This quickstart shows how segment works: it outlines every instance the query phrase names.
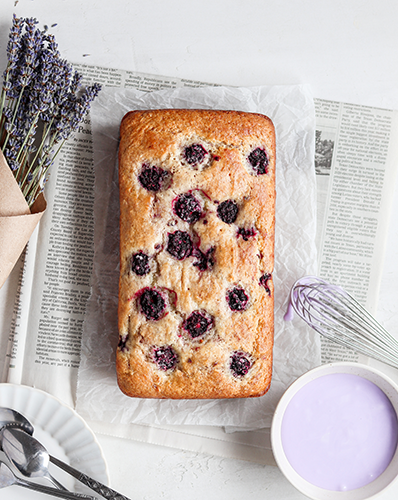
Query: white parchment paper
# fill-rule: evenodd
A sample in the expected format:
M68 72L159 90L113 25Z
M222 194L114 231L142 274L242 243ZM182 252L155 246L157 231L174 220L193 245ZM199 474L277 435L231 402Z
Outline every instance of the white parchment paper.
M314 163L315 117L313 100L308 87L299 85L246 88L209 87L197 89L185 88L146 93L130 89L104 88L94 103L91 114L95 171L95 254L92 278L92 291L85 318L77 392L77 411L88 420L110 423L109 432L114 424L139 423L143 424L206 425L230 427L236 429L253 429L269 427L275 407L285 389L302 373L320 364L320 344L318 335L297 318L292 323L283 320L291 285L302 276L316 273L315 233L316 229L316 185ZM120 121L129 110L157 108L227 109L263 113L273 120L276 130L277 157L276 178L276 229L274 282L275 286L275 333L273 377L270 391L261 398L217 400L152 400L127 397L118 389L115 370L115 348L118 342L117 313L119 266L118 227L119 209L117 178L117 155Z

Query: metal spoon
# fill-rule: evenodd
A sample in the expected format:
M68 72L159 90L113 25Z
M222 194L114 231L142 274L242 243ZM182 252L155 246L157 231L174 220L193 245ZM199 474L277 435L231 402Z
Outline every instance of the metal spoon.
M46 486L23 480L15 476L11 469L3 462L0 462L0 488L4 488L9 486L16 485L29 489L50 495L68 500L75 500L79 499L90 500L96 500L94 497L62 490Z
M23 428L24 431L31 435L33 434L34 430L32 425L27 418L20 413L10 408L0 407L0 429L6 426L9 427L15 426L16 427Z
M75 478L80 482L105 498L115 500L131 500L109 487L96 480L56 458L49 454L49 458L51 462ZM11 410L13 417L13 422L12 427L18 427L18 422L22 422L22 429L32 435L34 431L33 426L25 417L15 410ZM5 409L0 407L0 419L1 417L1 411ZM7 424L3 429L10 428ZM32 437L31 439L36 439ZM31 429L31 432L28 430ZM1 419L0 424L1 426Z
M15 466L21 474L28 478L32 478L41 477L46 478L52 482L58 489L66 490L66 488L53 477L48 470L49 460L49 455L47 451L41 443L21 429L14 427L5 427L2 432L1 440L2 444L2 448L7 457Z

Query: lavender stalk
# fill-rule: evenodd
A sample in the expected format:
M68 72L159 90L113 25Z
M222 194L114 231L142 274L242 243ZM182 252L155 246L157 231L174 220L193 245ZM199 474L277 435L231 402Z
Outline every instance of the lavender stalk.
M35 18L21 19L14 15L7 45L7 66L3 74L3 84L0 96L0 147L29 205L33 204L44 188L50 168L63 145L77 129L101 88L97 83L81 90L82 76L73 70L72 66L61 57L57 44L53 35L37 28L38 22Z

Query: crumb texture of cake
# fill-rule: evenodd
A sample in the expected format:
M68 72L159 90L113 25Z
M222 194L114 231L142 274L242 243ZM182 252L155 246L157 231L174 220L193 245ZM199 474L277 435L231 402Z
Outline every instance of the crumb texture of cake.
M274 324L274 291L273 282L275 210L275 131L271 120L264 115L233 111L169 109L163 110L131 111L123 118L120 129L119 163L120 215L120 272L118 312L119 340L116 356L116 368L119 387L128 396L145 398L204 399L257 397L266 393L271 383Z

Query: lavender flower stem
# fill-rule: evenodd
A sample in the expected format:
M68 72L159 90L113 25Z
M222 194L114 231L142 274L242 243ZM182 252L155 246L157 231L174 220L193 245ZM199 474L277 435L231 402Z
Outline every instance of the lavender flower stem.
M41 184L43 184L45 177L49 168L54 162L56 158L60 152L66 140L63 140L60 144L57 150L53 156L52 159L51 164L46 167L41 173L39 181L37 183L36 189L34 193L33 199L36 198L38 190L42 189L40 188ZM26 194L24 193L25 197L28 198L29 194L29 190L27 190ZM37 168L37 172L39 170L40 166L40 164ZM54 138L53 141L54 143Z
M40 163L34 168L36 169L29 171L32 173L33 177L38 179L36 185L32 187L28 184L24 186L23 193L26 199L31 199L33 203L38 193L41 189L41 186L44 182L47 173L49 168L54 162L56 157L60 151L65 141L62 141L56 152L53 156L50 163L44 169L42 166L48 158L50 153L49 152L45 153L41 159ZM55 137L50 142L49 150L50 152L55 142ZM31 203L28 201L29 207ZM27 177L25 176L24 183ZM39 177L39 172L41 173ZM40 168L42 171L40 172Z
M7 70L6 75L4 82L4 85L2 91L1 97L0 112L0 116L3 116L3 112L6 98L6 92L4 88L4 86L8 84L9 78L9 70L8 72ZM2 131L2 130L0 131L1 133Z
M16 158L17 162L19 160L22 153L27 143L32 136L32 131L37 123L39 117L39 113L37 113L34 117L32 121L32 123L27 133L23 142Z
M24 87L23 87L19 95L18 100L14 107L14 111L13 116L11 123L11 127L12 126L14 125L19 106L22 98L23 90L24 92ZM4 141L3 148L3 152L6 147L10 137L10 131L9 131L6 136L5 143Z
M36 154L31 163L32 168L35 164L39 155L42 153L43 149L44 146L50 132L52 123L53 123L54 119L54 117L53 117L48 125L45 130L43 134L41 142Z
M22 190L27 180L29 173L31 173L31 169L30 168L26 168L27 166L28 160L26 156L25 157L22 164L21 162L21 168L20 168L15 176L19 183L20 186ZM33 176L34 178L34 174L33 172Z

